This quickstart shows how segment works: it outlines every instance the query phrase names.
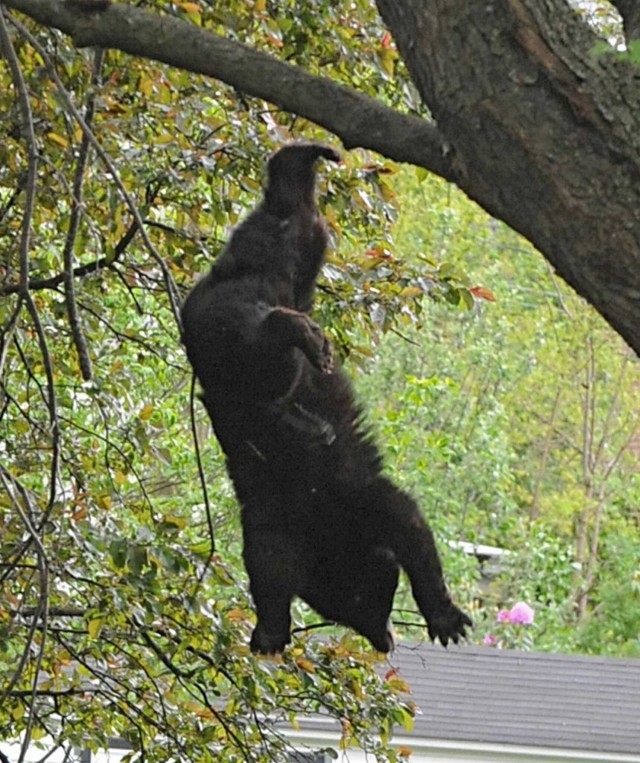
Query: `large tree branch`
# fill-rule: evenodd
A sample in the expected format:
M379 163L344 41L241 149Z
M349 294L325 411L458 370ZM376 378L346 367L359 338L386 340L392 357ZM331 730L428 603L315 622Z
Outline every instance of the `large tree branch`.
M222 81L244 93L264 99L283 109L307 118L338 136L347 148L361 147L373 150L396 161L419 165L447 179L453 178L446 145L434 124L414 116L402 114L365 95L323 77L319 77L237 42L226 39L183 20L125 4L115 4L102 11L90 11L77 4L58 0L3 0L6 6L24 13L45 26L56 28L71 36L75 45L118 49L129 54L154 60Z

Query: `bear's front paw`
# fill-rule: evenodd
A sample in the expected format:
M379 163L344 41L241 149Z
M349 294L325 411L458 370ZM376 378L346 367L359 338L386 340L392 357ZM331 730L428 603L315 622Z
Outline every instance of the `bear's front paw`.
M323 344L318 358L319 362L317 366L322 373L329 374L333 371L334 367L333 348L330 341L323 334Z
M321 328L310 319L306 326L306 340L304 350L307 357L312 364L324 374L328 374L332 372L334 367L333 350L331 343L325 335Z

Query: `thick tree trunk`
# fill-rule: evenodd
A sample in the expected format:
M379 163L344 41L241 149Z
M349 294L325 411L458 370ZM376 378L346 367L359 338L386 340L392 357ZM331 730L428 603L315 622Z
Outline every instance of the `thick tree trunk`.
M456 184L493 215L506 221L536 245L563 278L598 309L638 353L640 343L640 70L611 56L598 57L591 51L596 40L564 0L495 0L481 4L460 0L378 0L378 7L393 34L415 82L451 148Z

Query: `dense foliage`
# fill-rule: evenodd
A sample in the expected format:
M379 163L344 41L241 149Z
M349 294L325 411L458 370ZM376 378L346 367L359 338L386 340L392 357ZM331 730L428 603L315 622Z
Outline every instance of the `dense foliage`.
M324 712L340 720L344 745L359 744L385 761L401 757L387 745L393 724L410 725L412 708L403 684L351 635L339 629L333 641L314 639L316 618L302 607L295 613L300 638L281 660L257 660L248 653L247 638L252 614L242 567L236 504L204 415L193 395L176 319L176 306L259 191L265 153L292 136L328 137L318 129L216 83L113 53L74 52L61 35L2 16L4 58L0 64L0 485L0 739L52 737L59 746L99 748L116 735L129 741L147 760L284 760L288 743L281 730L300 713ZM453 587L476 611L480 642L499 607L523 598L536 608L536 630L527 631L536 647L637 653L637 562L634 453L636 366L585 306L555 283L530 251L467 202L430 181L399 178L397 166L356 150L321 180L322 205L336 239L321 288L318 318L360 381L393 473L422 500L442 538L495 544L511 551L505 579L482 593L476 561L451 548L445 557ZM312 71L321 69L408 110L419 110L411 84L395 86L402 72L395 50L368 3L274 2L164 3L166 12L275 50ZM411 225L417 207L427 225ZM405 213L394 230L400 199Z
M409 177L402 190L404 209L398 232L398 246L412 253L426 252L470 273L484 286L470 289L497 301L477 300L472 310L462 313L434 304L425 308L423 325L386 337L365 389L377 399L372 418L391 449L391 461L408 486L422 501L443 537L498 547L508 552L499 559L502 572L478 593L478 566L451 548L445 566L479 603L477 637L492 633L499 606L525 600L536 608L536 625L527 635L528 644L538 649L640 655L639 489L638 450L640 393L638 360L587 305L557 279L532 247L431 177L417 183ZM418 228L412 223L418 206L431 224Z

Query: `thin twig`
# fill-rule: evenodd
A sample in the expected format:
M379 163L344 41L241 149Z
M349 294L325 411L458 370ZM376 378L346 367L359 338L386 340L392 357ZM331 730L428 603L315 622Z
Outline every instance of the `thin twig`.
M195 387L196 383L195 374L192 374L192 379L190 393L190 413L191 427L195 451L199 477L204 501L211 547L210 555L204 567L203 576L215 552L215 536L211 508L203 466L196 424L195 405Z
M2 379L4 375L4 368L8 351L12 341L13 335L16 329L21 308L21 303L19 299L14 310L7 323L0 334L0 379Z
M128 245L134 237L138 229L137 224L134 220L115 247L113 254L98 259L93 262L78 266L73 270L73 278L80 278L100 271L114 265L125 251ZM28 285L29 291L34 291L46 289L55 289L64 282L66 273L62 272L48 278L30 279ZM0 287L0 297L20 292L20 284L8 284Z
M84 380L89 381L93 376L92 365L88 345L83 331L76 300L74 268L74 250L83 210L83 193L84 177L90 151L90 143L87 133L83 132L73 181L70 220L63 252L64 282L66 309L72 337L78 356L81 373ZM95 111L96 94L104 61L104 49L99 49L95 52L91 87L84 114L85 123L91 128Z

